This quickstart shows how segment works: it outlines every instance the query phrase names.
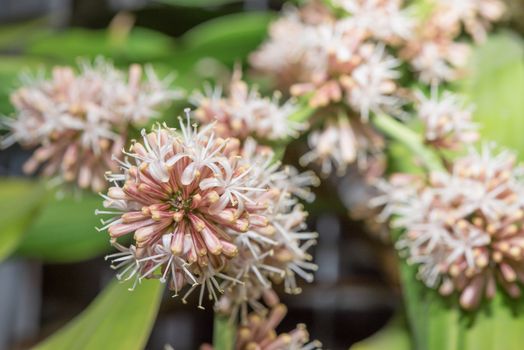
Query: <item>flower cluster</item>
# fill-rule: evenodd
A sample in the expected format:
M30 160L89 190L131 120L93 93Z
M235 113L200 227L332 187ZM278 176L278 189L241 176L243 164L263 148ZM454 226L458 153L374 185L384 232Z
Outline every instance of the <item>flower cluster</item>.
M493 297L499 284L512 298L518 298L521 294L520 284L524 283L524 202L524 184L521 178L523 169L515 166L516 156L507 150L496 154L493 145L484 145L481 152L471 151L467 156L457 159L449 172L432 172L427 181L406 175L393 177L389 183L382 183L383 195L375 199L375 205L385 204L382 219L393 216L392 226L406 230L395 246L407 255L408 262L418 265L419 277L427 286L437 288L443 296L456 292L460 294L460 305L466 309L476 308L484 297L488 299Z
M437 148L448 149L458 149L467 144L470 144L478 139L477 127L472 121L473 107L465 104L458 95L445 91L440 98L435 87L431 92L431 96L427 97L420 92L416 93L417 100L416 107L417 116L422 120L424 127L424 135L426 142Z
M476 40L482 40L491 22L500 19L504 8L500 0L469 0L465 1L437 0L409 7L401 0L336 0L328 3L312 0L298 8L286 8L282 17L271 25L268 39L250 58L251 64L259 71L273 76L280 87L295 96L306 95L311 106L317 108L316 119L320 121L311 125L323 125L324 131L315 131L308 141L312 151L303 159L319 161L324 173L335 170L342 175L350 164L362 158L355 155L376 154L376 134L366 124L371 114L386 113L401 118L407 113L403 106L414 99L410 86L402 86L403 82L416 77L423 84L435 84L456 79L460 76L460 67L465 64L469 50L468 44L456 41L463 26ZM344 139L351 145L344 155L336 156L339 152L335 146L338 139ZM467 116L463 115L453 120L462 119L454 127L459 128L467 124ZM326 158L326 138L331 142L329 152L335 156ZM340 122L341 115L352 122ZM337 124L345 129L333 131ZM404 65L416 75L405 72ZM444 103L457 104L449 100Z
M234 350L249 350L253 349L268 350L312 350L319 349L323 345L317 341L309 342L309 335L304 324L300 324L293 330L287 333L277 334L276 328L284 318L287 312L286 306L277 302L271 308L267 315L261 315L257 313L251 313L246 324L240 326L237 332L235 346ZM210 344L205 344L200 347L200 350L212 350L214 349Z
M219 293L225 293L217 307L235 317L241 310L247 315L247 306L257 309L259 298L270 290L273 282L283 281L288 292L299 292L295 274L311 282L315 268L307 251L315 243L316 233L304 232L306 215L296 197L307 199L313 197L307 188L319 181L310 173L298 174L295 169L283 167L273 161L273 152L248 138L242 145L236 138L222 139L214 134L215 123L200 129L190 125L189 110L186 123L180 118L181 134L165 126L158 126L149 134L143 131L143 141L134 143L126 154L129 158L120 163L124 173L108 175L113 184L105 196L104 209L96 213L112 215L111 219L102 221L103 229L107 229L118 252L109 256L115 269L120 270L118 277L125 280L134 279L136 283L145 278L156 278L168 283L170 289L177 294L188 284L183 300L199 287L199 306L201 308L206 288L210 299L219 300ZM116 239L133 233L134 243L128 247L122 246Z
M201 92L197 92L192 95L190 100L196 107L195 116L203 124L210 123L216 120L217 124L215 128L217 135L224 137L234 137L242 139L252 136L267 140L280 140L290 137L297 137L301 131L307 128L304 124L292 121L290 117L298 110L297 104L291 99L281 105L279 103L280 95L276 92L272 98L262 97L255 87L250 88L241 78L240 70L236 70L229 85L229 90L227 96L223 95L221 86L213 88L209 85Z
M55 176L59 182L76 182L80 188L90 188L94 191L100 191L106 187L104 176L105 171L116 169L110 155L120 156L128 135L130 126L142 125L158 114L160 108L173 99L179 96L179 92L169 89L170 79L160 80L150 66L145 68L145 80L141 66L132 64L127 75L114 68L111 64L101 59L97 59L94 64L82 63L78 74L71 67L55 67L49 80L43 78L29 79L24 86L15 91L11 96L11 100L16 110L16 118L3 118L2 123L11 131L1 142L1 147L7 147L16 142L28 147L37 147L32 156L24 165L24 171L31 174L41 167L44 176Z
M433 0L428 5L431 9L424 20L420 22L415 31L415 35L406 44L400 54L402 58L408 60L415 71L419 73L420 80L427 83L436 83L454 80L460 77L462 68L466 63L470 49L468 44L457 41L463 27L473 38L477 43L484 40L491 23L500 19L504 13L505 7L503 2L499 0L467 0L463 1L445 0Z

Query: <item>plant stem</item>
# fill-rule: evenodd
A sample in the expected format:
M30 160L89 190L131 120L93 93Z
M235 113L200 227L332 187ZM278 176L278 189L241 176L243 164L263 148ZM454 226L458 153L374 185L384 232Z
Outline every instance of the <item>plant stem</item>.
M230 350L234 349L236 326L234 322L228 317L215 312L214 316L213 339L213 344L214 350Z
M406 146L412 153L418 157L429 171L443 171L445 169L440 159L432 150L425 146L420 136L412 130L390 116L384 114L380 114L373 117L373 124L382 132L393 139Z

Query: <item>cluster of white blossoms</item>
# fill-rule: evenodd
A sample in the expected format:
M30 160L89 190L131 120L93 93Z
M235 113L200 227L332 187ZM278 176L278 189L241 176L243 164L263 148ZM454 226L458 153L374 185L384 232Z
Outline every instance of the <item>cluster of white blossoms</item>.
M276 329L287 313L287 307L283 304L279 303L277 298L273 303L268 313L263 315L259 313L254 312L248 315L246 323L239 326L236 334L234 350L316 350L321 348L322 344L318 341L310 341L308 332L304 324L299 324L292 331L284 333L277 333ZM214 348L208 344L203 344L199 350L213 350Z
M308 143L311 149L307 152L299 159L301 164L305 166L310 163L315 162L319 164L321 173L325 175L335 172L339 175L343 175L347 167L356 161L360 170L371 178L379 176L383 173L385 162L382 151L385 146L385 142L381 134L377 132L367 123L363 123L357 119L350 119L342 117L337 120L329 120L323 130L314 130L308 136Z
M432 172L426 180L409 175L394 175L388 183L384 182L379 185L384 194L374 199L374 205L384 205L381 220L392 216L392 226L404 230L395 247L406 255L408 263L418 265L418 276L428 287L437 288L442 295L449 295L455 292L459 294L460 305L466 309L474 309L485 298L490 299L495 295L498 285L515 299L521 296L521 286L524 282L524 194L523 169L515 165L516 155L507 151L496 153L492 144L486 144L480 152L472 150L464 157L457 159L449 172Z
M283 281L288 292L299 292L296 275L310 282L316 269L307 250L316 243L316 233L304 231L306 215L296 196L309 200L313 198L308 188L319 180L311 173L298 174L296 170L273 161L273 152L248 138L243 144L236 138L222 139L214 133L215 123L210 124L199 130L191 124L187 110L187 123L180 119L181 132L159 125L149 133L143 132L143 141L132 144L125 161L119 163L124 173L107 176L113 185L105 196L104 209L96 213L113 217L102 222L118 252L109 256L120 279L138 282L145 278L155 278L166 283L176 295L188 285L182 300L199 288L199 307L202 307L205 289L210 299L220 303L216 306L236 318L240 311L247 317L248 304L257 311L260 305L257 300L270 290L273 283ZM117 242L118 237L133 234L133 244L126 247Z
M422 92L416 92L416 114L422 121L424 128L424 137L426 142L436 148L457 150L468 144L475 142L478 138L477 126L472 120L473 106L466 104L460 96L449 91L444 91L440 97L436 88L433 88L430 97L426 97Z
M318 0L312 0L297 8L286 8L282 17L271 25L268 40L249 58L254 68L273 77L278 86L292 95L299 96L306 95L311 106L317 108L316 119L321 121L312 125L324 125L324 132L314 131L308 143L312 150L305 158L320 163L324 172L335 170L338 174L343 174L349 164L361 159L354 154L376 154L375 140L361 141L369 136L361 131L370 129L361 125L367 123L371 114L386 113L400 117L406 114L402 107L414 98L410 86L401 86L402 82L411 77L402 67L406 66L422 84L436 84L456 79L460 76L460 69L466 63L470 45L456 41L463 26L477 41L482 39L491 22L500 19L504 8L500 0L474 0L460 1L434 0L424 4L427 8L408 7L403 0L336 0L328 3ZM332 147L331 152L325 152L327 138L333 146L343 139L349 144L358 145L358 151L339 152ZM348 124L354 129L349 133L344 128L332 128L333 124L348 125L340 122L340 114L351 120L359 119Z
M109 170L116 170L115 164L111 159L112 155L119 157L129 135L130 127L143 125L159 114L159 110L172 100L180 96L180 92L168 89L172 79L160 80L151 67L145 67L145 75L140 65L130 65L129 73L125 74L103 59L98 59L92 64L82 62L78 74L71 67L54 67L51 78L27 79L26 83L12 94L11 100L16 111L15 118L4 117L1 122L10 132L1 141L1 147L7 147L17 142L24 146L36 148L32 156L24 165L24 172L31 173L42 167L43 176L54 177L60 182L76 182L80 188L90 188L94 191L99 191L105 188L106 184L104 173Z
M306 130L306 125L292 120L293 114L298 111L298 105L291 99L280 105L280 94L275 92L272 98L262 97L255 87L249 87L247 83L241 80L241 70L236 70L228 87L228 93L224 95L221 86L212 87L208 84L203 91L195 92L189 99L196 106L195 115L199 122L206 124L216 121L215 132L222 137L234 137L244 140L248 135L267 140L281 140L291 137L297 137L300 131Z
M427 83L437 83L455 80L461 76L463 68L467 61L471 47L466 43L458 41L462 28L477 42L481 42L485 39L487 31L493 22L500 20L505 10L504 2L500 0L466 0L462 1L448 0L431 0L427 5L430 9L429 13L419 23L411 40L407 41L400 53L401 57L409 62L414 70L419 73L420 81Z

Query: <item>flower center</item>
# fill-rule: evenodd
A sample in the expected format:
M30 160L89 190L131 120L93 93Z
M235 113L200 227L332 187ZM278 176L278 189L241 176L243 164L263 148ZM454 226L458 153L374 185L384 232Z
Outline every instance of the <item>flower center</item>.
M191 195L187 198L184 197L181 191L178 191L173 194L172 200L171 198L170 203L171 204L174 211L188 213L191 209L192 202L193 200L193 196Z

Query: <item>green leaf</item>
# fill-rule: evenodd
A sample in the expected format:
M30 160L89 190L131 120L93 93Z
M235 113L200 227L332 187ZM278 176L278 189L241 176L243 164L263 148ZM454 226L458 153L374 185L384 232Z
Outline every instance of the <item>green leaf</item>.
M108 56L118 64L145 63L167 58L171 55L174 48L174 42L170 37L155 31L135 26L130 32L126 38L116 40L112 38L108 30L94 30L75 28L60 32L51 32L28 45L26 52L31 55L47 57L63 63L73 64L80 57L92 59L98 56Z
M12 48L20 45L20 42L36 36L41 34L44 29L49 25L48 19L44 18L39 18L39 19L6 25L7 24L2 24L2 27L0 29L0 49L4 51L14 49Z
M128 284L121 283L114 281L79 315L63 328L35 348L39 350L71 349L80 350L97 350L102 349L125 350L144 349L148 338L156 318L162 295L164 285L155 280L145 280L132 292L128 290Z
M242 0L157 0L158 2L173 6L190 7L206 7L204 8L212 7L216 7L230 4L235 3L240 3Z
M405 350L410 348L410 338L404 323L399 318L395 318L386 325L387 326L369 338L355 344L349 349L354 350L382 350L386 349L391 350Z
M477 313L469 315L463 319L464 338L463 345L464 349L473 350L490 350L494 349L517 350L521 350L524 343L524 319L522 315L524 304L523 300L510 300L500 289L495 297L490 303L486 303Z
M38 215L39 210L46 198L46 191L41 183L27 180L18 180L1 178L0 183L0 262L11 254L21 240L24 233Z
M40 67L45 67L44 62L45 61L23 56L0 56L0 115L8 115L13 109L13 108L10 102L10 95L13 90L19 86L19 77L20 73L35 70Z
M110 249L109 238L106 232L98 232L94 227L99 226L100 217L95 216L94 211L102 206L102 200L98 195L83 193L81 198L75 198L68 196L62 199L53 198L48 204L38 219L31 227L20 244L17 254L34 258L38 258L48 262L71 262L80 261L98 256Z
M485 44L475 50L471 64L472 70L470 78L466 80L462 86L462 92L467 95L476 106L475 119L480 125L482 138L496 141L501 144L519 151L520 160L524 160L524 139L521 134L524 127L524 43L520 37L507 32L501 34L490 36Z
M273 16L266 12L252 12L224 16L200 24L189 31L180 38L180 46L175 50L171 60L173 68L177 70L180 74L176 82L188 90L201 87L202 80L207 78L202 75L201 69L196 64L210 58L215 60L227 67L231 67L234 63L246 61L247 56L259 46L267 34L267 27Z

